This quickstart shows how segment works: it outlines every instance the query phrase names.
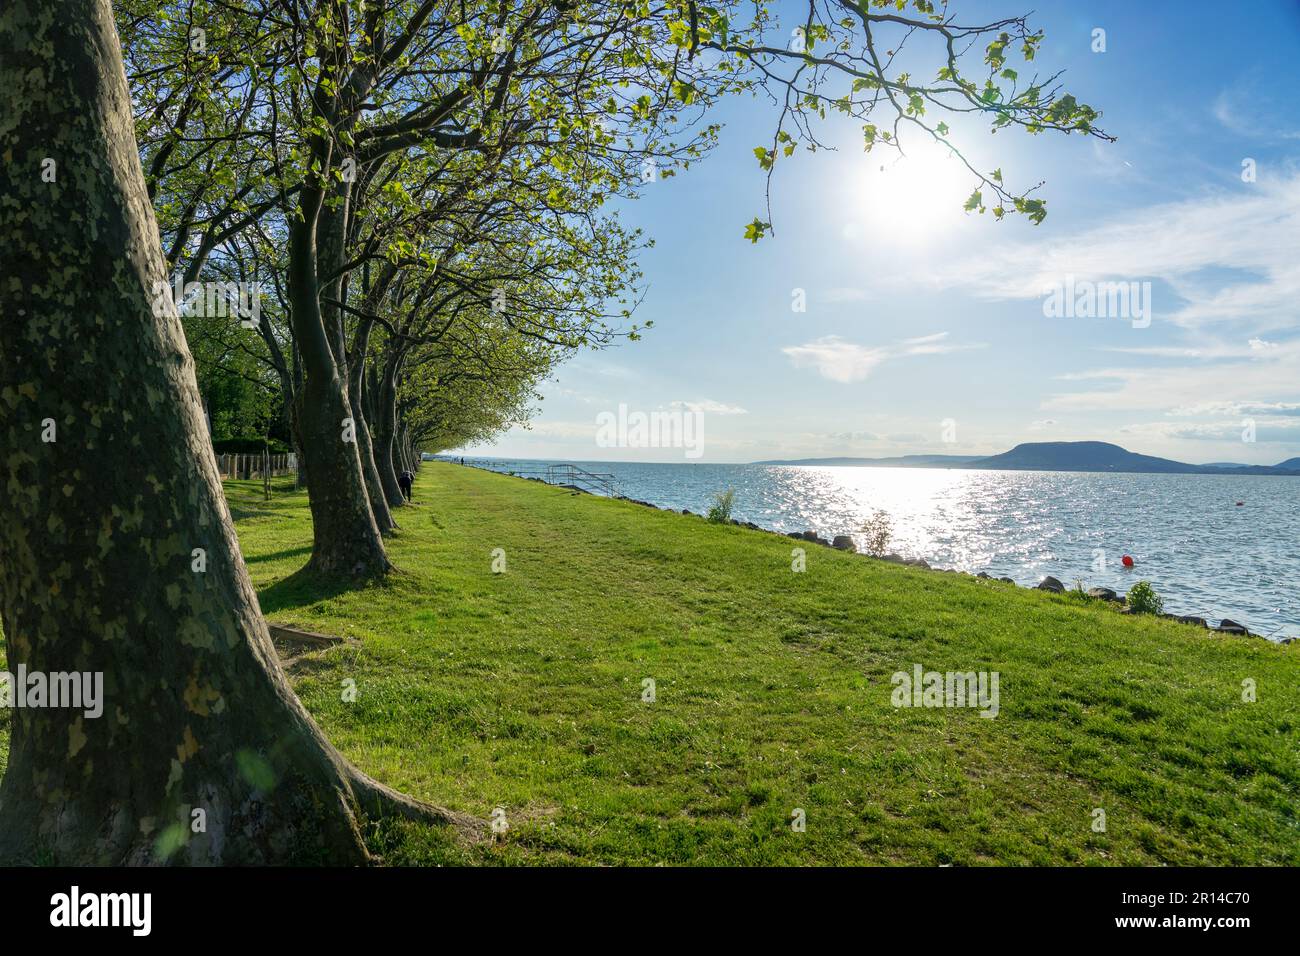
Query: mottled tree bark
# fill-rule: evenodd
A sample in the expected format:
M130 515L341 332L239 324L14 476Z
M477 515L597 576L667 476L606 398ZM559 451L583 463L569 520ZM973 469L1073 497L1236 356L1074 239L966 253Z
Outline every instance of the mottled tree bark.
M290 689L280 668L236 541L205 429L192 361L173 304L154 305L166 268L134 141L125 74L108 0L4 0L0 13L0 305L6 335L0 355L0 601L10 670L103 673L103 713L98 718L72 708L13 709L8 768L0 785L0 860L95 864L361 862L367 858L357 823L357 810L447 820L447 814L397 795L360 774L327 742ZM54 182L41 179L45 159L56 162Z
M288 285L293 325L305 372L305 380L295 397L303 456L299 466L305 468L313 526L313 551L309 566L320 572L361 577L380 575L391 569L365 484L358 440L358 426L347 391L341 337L335 343L322 316L318 282L316 232L324 197L319 185L303 188L300 203L301 219L291 222Z
M401 445L405 468L413 473L416 471L416 466L414 452L409 436L408 426L403 422L400 427Z
M358 436L359 452L368 495L378 525L382 531L388 531L398 527L389 507L375 458L370 429L359 402L353 399L352 406L359 425Z
M373 321L362 317L358 322L349 367L348 385L350 402L358 425L358 448L368 495L375 518L381 532L393 530L397 525L390 510L376 462L372 439L372 433L366 413L363 391L365 362Z
M380 413L375 430L375 459L384 491L391 506L399 507L407 503L398 481L398 463L396 393L397 381L403 357L400 350L392 349L386 354L381 373L378 398Z
M347 180L326 185L320 174L309 173L299 196L298 217L290 223L288 292L295 338L299 345L306 381L297 398L314 538L310 567L324 573L366 577L382 575L390 569L380 529L393 527L392 515L376 515L364 465L371 448L365 417L353 406L348 387L348 360L344 339L341 303L345 286L339 268L344 261L352 185ZM313 136L310 149L321 171L329 168L332 148L328 141ZM319 99L312 98L316 109L323 108ZM327 190L334 192L326 204Z

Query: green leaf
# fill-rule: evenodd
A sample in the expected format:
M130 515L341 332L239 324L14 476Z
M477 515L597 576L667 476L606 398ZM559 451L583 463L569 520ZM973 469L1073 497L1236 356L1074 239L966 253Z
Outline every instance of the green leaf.
M1036 225L1041 224L1046 215L1045 201L1020 198L1015 199L1015 206L1018 212L1027 215L1030 220Z

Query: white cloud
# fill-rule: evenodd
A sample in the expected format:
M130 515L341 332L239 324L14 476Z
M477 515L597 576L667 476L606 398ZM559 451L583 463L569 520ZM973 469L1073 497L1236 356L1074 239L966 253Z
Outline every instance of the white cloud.
M530 432L535 436L551 438L582 438L594 440L596 429L595 422L550 421L534 421L527 424L525 433Z
M1181 365L1097 368L1061 374L1056 380L1081 384L1079 389L1050 395L1039 406L1048 411L1104 411L1123 412L1144 411L1185 417L1252 414L1293 415L1300 404L1300 340L1292 340L1264 350L1254 350L1240 344L1208 345L1199 350L1202 358L1215 360Z
M716 415L743 415L748 414L748 410L740 406L724 404L710 399L695 401L675 401L669 404L674 408L684 408L694 411L698 411Z
M605 406L611 404L609 399L557 385L547 388L547 394L571 399L584 404Z
M1191 347L1159 346L1149 347L1095 347L1095 351L1102 351L1123 354L1154 357L1177 358L1201 358L1206 356L1202 349Z
M1300 133L1289 125L1283 125L1273 120L1270 115L1289 115L1291 103L1288 99L1278 99L1279 90L1270 82L1263 82L1258 75L1249 75L1239 79L1221 91L1214 99L1211 111L1217 121L1234 134L1256 140L1272 138L1289 139L1300 138Z
M835 442L848 443L874 442L882 440L879 435L870 431L853 431L834 433L816 437L828 439Z
M1077 280L1106 281L1157 279L1167 284L1178 301L1157 289L1153 321L1191 328L1216 323L1247 324L1254 331L1294 327L1296 302L1300 300L1300 173L1292 170L1261 177L1258 182L1186 200L1138 209L1112 222L1068 237L1044 242L1009 244L986 250L930 278L939 285L965 287L987 300L1041 299L1048 290L1073 275Z
M846 342L836 336L827 336L803 345L786 347L781 350L791 358L795 366L800 368L813 367L825 378L842 383L849 383L865 379L875 367L885 360L887 354L884 349L861 346Z
M1126 425L1118 429L1122 434L1139 436L1145 439L1240 442L1244 424L1239 419L1205 422L1175 422L1171 421L1149 422ZM1300 430L1300 420L1277 419L1268 421L1257 420L1253 422L1257 443L1284 442L1289 443L1295 441L1296 436L1289 433ZM1273 436L1266 438L1265 430Z
M1243 415L1268 416L1300 416L1300 403L1274 402L1206 401L1171 409L1169 415L1185 417L1220 415L1236 416Z
M943 354L968 349L985 347L980 344L956 344L947 342L947 331L882 346L865 346L845 341L837 336L826 336L802 345L784 347L782 350L798 368L814 368L824 378L845 384L863 380L881 363L894 358L915 355Z

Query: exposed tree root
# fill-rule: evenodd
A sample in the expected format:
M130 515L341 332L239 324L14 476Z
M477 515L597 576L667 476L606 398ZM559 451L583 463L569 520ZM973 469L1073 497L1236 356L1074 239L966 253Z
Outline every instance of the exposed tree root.
M487 822L479 818L418 800L379 783L348 763L347 777L358 806L370 818L376 820L391 817L397 817L428 825L452 826L461 840L471 843L484 842L488 836Z

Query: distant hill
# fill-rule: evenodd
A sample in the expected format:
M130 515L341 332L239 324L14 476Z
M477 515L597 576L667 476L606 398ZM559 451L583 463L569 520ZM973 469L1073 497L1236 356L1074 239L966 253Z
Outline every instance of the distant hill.
M874 458L838 457L789 460L773 460L754 462L760 465L785 465L879 467L959 467L978 460L983 456L929 455L906 455L896 457Z
M1120 446L1103 442L1086 441L1082 442L1057 442L1023 443L1004 453L973 462L969 467L983 469L1030 470L1058 470L1100 472L1183 473L1198 473L1203 467L1130 452Z
M1183 474L1300 475L1300 458L1293 458L1274 466L1256 466L1225 462L1197 465L1131 452L1115 444L1095 441L1023 443L1006 452L994 456L910 455L887 458L858 458L844 457L762 461L754 464L778 465L945 468L966 468L986 470L1016 470Z

